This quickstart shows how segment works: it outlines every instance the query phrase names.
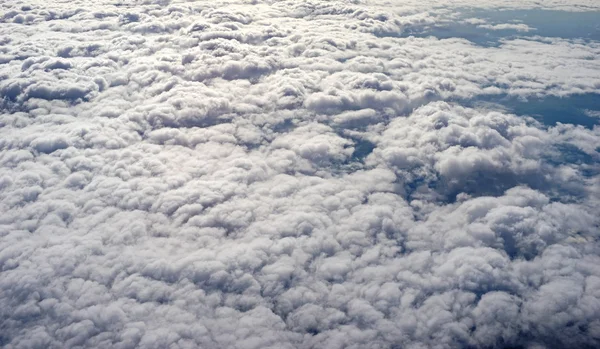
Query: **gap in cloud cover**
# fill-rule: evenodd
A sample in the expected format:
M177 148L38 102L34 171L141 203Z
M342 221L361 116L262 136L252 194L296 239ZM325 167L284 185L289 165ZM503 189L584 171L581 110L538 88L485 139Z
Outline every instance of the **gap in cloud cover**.
M574 12L539 9L524 9L516 10L504 8L490 9L465 8L441 15L441 20L436 23L422 27L418 25L396 35L404 37L408 36L423 37L433 36L440 39L457 38L466 39L477 45L488 47L498 47L505 41L520 37L543 38L547 37L600 42L600 25L597 18L600 16L600 12L586 12L578 11Z
M473 100L462 101L461 104L470 106L485 105L491 108L495 106L517 115L530 116L548 126L553 126L559 123L580 125L591 129L600 124L600 119L593 117L593 112L600 109L600 94L575 94L562 97L555 96L535 97L513 97L501 94L502 95L487 95L479 96Z

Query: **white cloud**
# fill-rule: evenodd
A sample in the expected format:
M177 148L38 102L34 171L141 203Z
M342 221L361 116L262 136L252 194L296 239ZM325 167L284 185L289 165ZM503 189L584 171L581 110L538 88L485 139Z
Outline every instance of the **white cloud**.
M591 117L600 118L600 111L596 110L586 110L588 109L584 110L585 114Z
M521 23L503 23L501 24L496 24L492 25L488 24L482 24L478 25L478 28L480 28L492 30L514 30L520 32L527 32L535 30L535 28L533 28L525 24Z
M600 128L565 124L547 125L486 104L461 105L484 95L505 95L522 98L600 93L600 46L595 42L541 38L505 40L497 47L480 47L466 40L407 37L406 33L457 18L455 10L421 0L398 3L342 1L221 2L145 1L139 3L31 1L26 5L11 0L0 3L0 315L2 322L0 346L10 348L112 347L119 348L359 348L494 347L499 346L596 347L600 338L599 250ZM557 9L598 9L597 2L552 0L542 6ZM459 1L456 5L539 7L534 1ZM471 20L474 25L494 25Z

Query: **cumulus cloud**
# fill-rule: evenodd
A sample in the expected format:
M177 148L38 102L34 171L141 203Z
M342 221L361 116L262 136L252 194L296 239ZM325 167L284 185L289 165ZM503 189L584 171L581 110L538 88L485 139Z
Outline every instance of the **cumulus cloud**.
M461 38L412 37L409 33L454 20L465 6L531 8L543 6L533 1L456 1L455 8L440 8L438 1L252 1L204 2L180 0L45 2L5 0L0 6L0 345L6 348L475 348L592 348L600 345L600 217L600 127L543 122L477 101L493 95L522 99L600 94L600 45L593 41L538 37L505 39L496 47L481 47ZM545 9L598 10L593 0L544 1ZM530 30L527 24L496 24L474 17L467 22L484 28Z

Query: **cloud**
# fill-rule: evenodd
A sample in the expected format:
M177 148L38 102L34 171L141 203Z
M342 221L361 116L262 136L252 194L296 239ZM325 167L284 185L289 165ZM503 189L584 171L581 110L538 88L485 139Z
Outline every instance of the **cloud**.
M0 346L8 348L176 348L314 348L597 347L600 339L599 292L600 127L558 123L543 124L534 118L480 102L490 95L524 98L600 93L597 42L540 37L504 39L498 47L482 47L460 38L413 37L410 32L461 19L456 8L433 8L428 0L403 2L307 1L205 3L161 0L135 3L84 2L75 7L56 1L0 4L0 242ZM531 8L541 6L532 1L463 1L455 6ZM553 9L598 9L592 0L552 0L542 5ZM471 20L471 24L509 29L506 25Z
M600 118L600 112L595 110L585 110L585 114L591 117Z
M478 25L479 28L487 29L492 30L514 30L520 32L527 32L535 30L535 28L532 28L525 24L521 23L516 24L512 23L505 23L501 24L494 24L496 25L482 24Z

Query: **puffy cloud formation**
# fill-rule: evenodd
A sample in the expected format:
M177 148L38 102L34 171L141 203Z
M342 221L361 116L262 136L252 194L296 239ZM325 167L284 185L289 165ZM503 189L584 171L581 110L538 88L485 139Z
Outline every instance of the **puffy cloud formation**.
M439 1L189 1L179 0L107 1L5 1L0 6L0 346L7 348L589 348L600 346L600 128L559 123L549 124L487 104L463 103L493 94L521 98L600 93L600 46L597 42L536 37L505 40L497 47L480 47L464 39L414 38L402 33L452 19L453 9L439 8ZM547 8L579 10L600 8L594 0L544 1ZM460 1L456 5L536 7L536 1ZM535 30L523 24L500 24L472 18L469 22L493 29Z

